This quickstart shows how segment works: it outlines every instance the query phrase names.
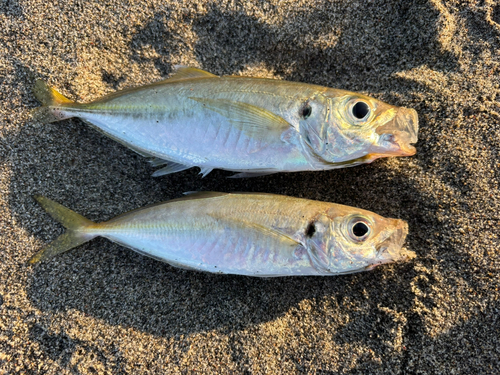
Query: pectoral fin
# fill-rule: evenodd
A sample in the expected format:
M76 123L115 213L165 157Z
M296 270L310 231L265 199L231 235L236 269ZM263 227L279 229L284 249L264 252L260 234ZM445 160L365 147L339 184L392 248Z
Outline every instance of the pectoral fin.
M242 229L249 228L256 230L263 235L276 237L284 245L293 247L301 244L297 241L290 236L276 229L267 227L258 223L247 220L244 218L234 219L236 218L225 218L225 217L213 214L208 215L220 221L226 221L229 225L233 225L242 228Z
M290 128L290 124L283 118L263 108L249 104L225 99L214 99L190 97L193 100L197 102L227 118L235 128L239 129L250 137L258 139L266 139L273 135L280 137L283 132Z

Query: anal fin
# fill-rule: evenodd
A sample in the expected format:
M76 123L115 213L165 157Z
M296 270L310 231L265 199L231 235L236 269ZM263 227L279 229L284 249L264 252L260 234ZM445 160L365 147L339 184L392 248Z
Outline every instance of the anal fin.
M192 168L192 166L189 166L178 163L168 161L168 165L167 166L156 171L152 174L153 177L157 177L161 176L178 172Z
M172 163L168 160L156 157L152 157L148 162L154 167L158 167L164 165L168 163Z
M200 167L200 171L199 174L202 174L202 178L206 177L213 169L212 167Z

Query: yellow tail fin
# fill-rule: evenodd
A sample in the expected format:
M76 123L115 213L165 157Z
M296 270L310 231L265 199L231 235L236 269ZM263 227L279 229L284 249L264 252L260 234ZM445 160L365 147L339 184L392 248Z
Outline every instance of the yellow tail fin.
M45 197L38 195L34 197L38 202L53 218L61 223L68 230L51 243L34 255L28 262L32 264L51 258L56 255L60 254L80 245L92 239L98 235L95 234L85 233L85 229L95 223L67 208Z
M49 86L43 80L37 80L33 89L33 92L36 98L41 102L43 106L34 109L32 113L33 118L42 122L56 122L74 116L64 113L64 107L73 107L76 103Z

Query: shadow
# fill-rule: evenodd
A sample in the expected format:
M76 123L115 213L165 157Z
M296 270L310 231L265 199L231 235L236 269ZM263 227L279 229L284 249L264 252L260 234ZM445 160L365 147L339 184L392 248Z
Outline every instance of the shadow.
M494 2L490 2L489 4L478 5L468 8L461 14L467 26L467 37L471 39L472 43L469 43L465 50L469 52L473 63L485 58L482 53L486 47L493 55L500 47L500 6ZM488 41L488 46L485 45L484 41ZM481 48L477 47L481 44Z
M98 368L108 371L114 374L126 374L124 361L118 349L113 345L103 348L83 340L73 339L63 332L59 333L52 332L51 330L39 324L35 323L29 327L29 338L33 341L39 344L41 351L41 356L38 354L29 356L29 359L35 362L41 362L49 359L57 364L62 368L67 368L73 373L81 373L79 367L84 360L89 360L94 363L94 366L85 366L90 373L97 373L95 364L98 364ZM111 357L108 353L115 353Z
M121 83L125 81L126 78L123 75L118 77L114 74L103 69L101 71L102 81L103 81L109 85L115 90L119 90L118 89Z
M2 13L9 17L13 17L19 19L23 19L24 17L22 8L17 0L1 0L0 3L0 13Z
M34 305L46 311L65 311L76 309L110 324L135 328L153 335L178 338L183 335L216 330L223 333L238 331L265 322L277 319L304 300L321 300L331 297L341 301L346 295L355 300L363 297L367 290L372 295L368 303L373 310L380 304L401 310L409 309L414 296L409 285L415 274L413 263L382 267L372 272L338 277L319 277L264 279L225 275L217 275L181 270L142 256L103 239L97 239L50 261L34 266L27 292ZM409 220L411 231L405 247L419 252L419 265L434 262L426 257L422 244L423 238L433 240L432 236L420 234L412 228L440 227L432 213L437 203L419 195L412 184L399 180L381 184L380 190L388 190L378 202L368 203L373 193L361 188L362 182L356 176L344 179L345 184L334 184L334 180L346 171L328 173L304 173L293 178L285 175L247 180L225 180L222 172L215 178L201 179L201 190L263 191L315 198L318 194L326 201L335 201L371 209L383 215ZM63 230L39 208L30 204L28 216L36 216L41 224L44 240L52 239ZM105 201L104 212L109 204L108 199L86 199L84 206L64 194L61 203L72 208L72 202L81 208L76 210L93 219L90 208ZM366 168L382 180L389 171L379 165L351 170L360 176ZM413 205L420 207L428 215L411 213ZM190 181L181 185L185 191L197 183ZM315 190L300 188L307 181ZM291 185L292 181L299 185L288 189L280 188ZM391 188L392 183L399 185L399 189ZM398 300L393 300L394 293L398 294ZM333 194L330 186L337 186ZM196 176L191 176L190 180L196 180Z
M239 331L263 322L275 320L305 299L321 299L327 295L341 296L346 294L354 298L361 297L361 289L374 287L383 277L382 271L377 271L369 275L322 278L257 279L235 276L221 276L184 271L141 257L103 241L96 241L54 264L36 267L28 292L33 303L46 311L65 311L75 309L111 324L134 328L156 336L177 338L186 335L214 330L224 333ZM411 293L408 288L401 297L411 299ZM399 272L412 266L397 266ZM106 249L106 255L101 255L99 249ZM76 269L71 263L79 265Z
M492 20L496 23L500 25L500 5L495 5L492 9Z
M180 55L185 52L186 46L181 35L176 32L169 29L167 25L169 15L171 11L166 3L164 12L154 14L154 18L144 27L136 32L131 40L130 47L132 54L131 59L140 62L151 60L143 55L143 48L151 48L157 53L158 57L153 58L154 64L156 68L163 76L173 71L173 67L170 62L172 56Z
M500 306L499 302L492 302L483 308L476 310L468 320L459 323L451 329L436 337L430 339L421 328L422 326L418 313L411 313L403 329L405 334L403 344L399 351L380 352L373 355L377 360L368 358L353 369L341 373L348 374L361 374L390 371L391 373L418 374L424 369L430 369L440 365L446 365L446 372L495 374L500 364L496 339L500 333L499 317L498 313ZM370 333L364 336L360 344L375 348L384 348L384 337L379 335L381 325L387 327L396 324L392 319L382 317L377 320L370 320L374 317L365 315L351 325L343 328L344 332L357 331L371 327ZM439 363L435 363L436 353L438 353Z
M323 2L316 8L301 10L287 16L280 25L270 25L258 18L250 16L243 12L227 11L216 5L211 5L206 13L201 16L188 12L182 13L180 21L191 25L198 39L194 52L203 68L215 74L230 74L257 64L263 64L284 79L314 83L356 91L380 88L380 71L384 68L384 75L388 76L393 72L428 64L437 69L451 70L457 67L457 57L441 50L436 37L437 29L428 26L437 24L441 14L425 1L410 2L388 2L382 10L373 2L364 2L362 6L357 7L348 2L337 3ZM140 50L145 47L152 47L158 56L152 59L162 75L171 72L170 60L187 48L185 38L176 30L171 30L167 25L170 12L169 8L154 15L153 20L138 31L133 38L130 46L133 52L132 58L137 61L144 61ZM348 18L358 22L346 22ZM300 29L300 33L290 31Z
M380 68L384 68L384 74L432 63L436 65L437 61L446 61L442 68L452 69L456 67L456 58L446 53L434 61L438 47L436 39L436 30L422 24L423 20L438 19L439 13L425 2L395 2L387 4L387 12L382 11L373 3L365 2L362 6L354 7L349 2L339 3L325 2L315 9L302 10L284 20L283 25L271 26L256 18L250 17L243 13L226 12L214 5L205 16L194 21L193 27L199 37L196 52L198 59L208 70L219 72L235 72L249 65L263 63L285 79L322 84L326 86L346 88L355 91L370 89L379 85ZM289 32L297 27L302 31L298 34ZM346 18L360 21L346 24Z

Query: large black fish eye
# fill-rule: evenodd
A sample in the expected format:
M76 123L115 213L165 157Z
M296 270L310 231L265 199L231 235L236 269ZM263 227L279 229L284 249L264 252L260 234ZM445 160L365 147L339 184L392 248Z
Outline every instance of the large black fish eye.
M366 223L362 222L358 222L353 225L352 230L353 234L357 237L362 237L368 233L370 229L369 228Z
M365 118L370 111L370 107L365 102L359 101L352 107L352 114L356 119L360 120L364 118Z
M366 219L359 217L351 219L348 225L349 236L356 242L360 242L366 240L369 236L371 232L371 228L369 224Z

